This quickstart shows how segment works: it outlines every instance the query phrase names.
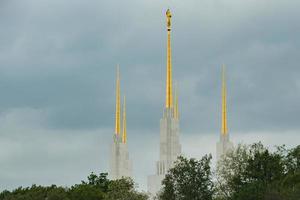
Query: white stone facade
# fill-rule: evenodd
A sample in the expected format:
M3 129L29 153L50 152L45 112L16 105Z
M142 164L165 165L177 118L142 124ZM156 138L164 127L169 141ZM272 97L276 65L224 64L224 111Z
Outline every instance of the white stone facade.
M111 148L110 173L108 174L110 175L110 179L114 180L119 179L123 177L132 177L132 163L130 159L129 160L129 155L127 143L122 143L121 137L120 134L114 134L113 141Z
M164 179L165 175L168 171L173 165L177 158L177 157L181 155L181 146L179 140L179 120L174 117L173 108L165 108L164 112L163 117L160 121L160 154L159 161L156 162L156 174L148 176L148 191L152 197L156 195L160 190L161 188L161 181Z
M217 147L216 145L217 149L216 148L217 156L217 161L219 161L221 157L227 153L229 152L227 151L233 150L233 144L229 139L229 135L227 134L221 134L220 139L219 143L218 141L217 143Z

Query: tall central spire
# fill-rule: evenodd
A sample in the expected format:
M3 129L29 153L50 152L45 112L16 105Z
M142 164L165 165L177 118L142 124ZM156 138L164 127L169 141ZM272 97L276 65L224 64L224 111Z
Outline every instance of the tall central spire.
M148 191L151 195L151 199L161 190L162 186L162 181L167 173L174 165L174 163L181 154L180 134L179 123L178 99L177 90L177 86L175 83L174 97L172 93L173 88L172 81L172 73L171 50L171 18L172 16L169 8L166 12L167 38L167 52L166 75L166 102L165 107L163 110L163 115L160 121L160 128L159 159L156 163L156 174L148 176Z
M225 65L223 65L222 68L222 119L221 134L223 135L227 135L228 131L227 126L227 112L226 95L226 88L225 71Z
M173 107L173 103L172 88L172 72L171 55L171 18L172 16L170 10L168 9L166 13L167 25L167 63L166 88L166 108L169 108Z
M117 66L117 70L116 85L116 105L115 122L115 134L120 134L121 125L119 124L121 124L121 120L120 111L121 110L120 105L120 77L119 66Z

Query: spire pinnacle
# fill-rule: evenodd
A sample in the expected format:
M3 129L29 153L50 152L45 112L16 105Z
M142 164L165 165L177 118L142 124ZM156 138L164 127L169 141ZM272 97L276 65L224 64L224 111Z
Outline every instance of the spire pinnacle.
M171 55L171 18L172 16L170 10L168 9L166 13L167 25L167 65L166 90L166 108L170 108L173 107L173 103L172 88L172 72Z
M122 142L125 144L127 141L127 137L126 122L126 100L124 95L123 106L123 123L122 125L123 129L122 138Z
M227 94L226 89L225 70L225 66L223 63L222 70L222 120L221 133L222 135L226 135L228 134L227 119L227 104L226 99Z
M169 8L166 12L167 22L167 28L170 29L171 29L171 18L172 16Z
M121 122L120 113L120 78L119 65L117 65L117 69L116 82L116 103L115 120L115 134L120 134L120 120Z

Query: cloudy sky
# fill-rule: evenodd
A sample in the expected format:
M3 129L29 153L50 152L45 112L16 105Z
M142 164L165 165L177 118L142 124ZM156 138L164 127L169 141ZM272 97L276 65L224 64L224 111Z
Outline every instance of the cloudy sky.
M166 44L165 12L167 8L171 8L173 15L172 41L174 78L178 81L179 88L181 139L184 155L198 158L207 153L215 154L215 144L218 139L220 129L221 63L226 64L228 84L228 111L230 136L235 143L249 143L261 141L268 146L286 144L291 147L299 144L300 138L300 78L300 39L300 1L292 0L200 0L153 0L149 1L133 0L129 1L77 0L0 0L0 186L0 190L11 189L21 185L28 186L33 183L47 185L53 183L66 186L80 182L92 171L98 173L108 171L109 148L114 130L114 95L116 64L120 63L122 95L126 94L127 102L128 141L134 169L134 176L141 189L146 189L146 176L154 173L155 162L158 158L159 132L159 124L164 103L165 82Z

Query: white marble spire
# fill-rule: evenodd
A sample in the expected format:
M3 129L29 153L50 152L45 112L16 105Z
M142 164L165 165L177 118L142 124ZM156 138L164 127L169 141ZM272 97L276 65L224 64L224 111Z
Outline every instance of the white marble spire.
M148 191L153 198L161 188L161 182L164 178L169 169L172 167L177 158L181 153L181 147L179 139L179 117L177 94L175 96L175 108L173 102L174 101L172 93L172 76L171 53L171 39L170 41L171 33L171 13L168 9L166 13L167 21L167 38L168 36L167 45L167 51L166 88L166 102L163 114L163 116L160 121L160 152L159 159L156 163L155 167L157 172L153 175L148 176Z
M217 161L219 161L222 156L222 155L226 154L229 150L233 149L233 144L229 139L228 129L227 122L227 93L226 89L225 70L225 65L223 65L222 68L222 102L221 121L221 129L220 140L221 141L217 142L217 150L216 148L217 156Z
M125 96L124 99L123 110L123 114L122 135L121 132L121 113L120 90L120 83L119 66L117 69L116 92L116 112L115 117L116 115L115 124L115 132L113 135L113 141L111 146L110 167L110 171L109 176L112 180L119 179L123 177L131 177L132 175L132 163L130 159L129 160L129 155L127 141L126 118L126 114L125 105L126 107Z

